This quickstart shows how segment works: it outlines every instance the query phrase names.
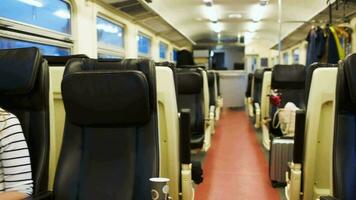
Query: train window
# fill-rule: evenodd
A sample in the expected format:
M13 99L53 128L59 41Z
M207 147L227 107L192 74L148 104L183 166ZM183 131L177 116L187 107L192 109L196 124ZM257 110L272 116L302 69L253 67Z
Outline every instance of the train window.
M71 34L71 11L70 4L63 0L1 0L0 9L0 19L5 20L11 23L16 24L20 24L29 25L42 28L60 33Z
M275 59L275 64L281 64L280 61L280 60L279 56L276 56Z
M116 55L108 53L98 53L98 58L103 59L122 59L123 57L119 55Z
M300 53L299 48L295 48L297 49L294 49L292 53L293 55L293 64L299 64L299 59Z
M162 42L160 42L159 45L159 51L160 59L166 59L167 57L168 45Z
M117 24L98 16L96 20L97 38L98 42L98 46L103 48L110 49L114 48L119 49L123 49L124 47L124 38L123 33L124 35L124 31L123 27Z
M288 52L287 52L283 54L283 60L284 64L289 64L289 56Z
M177 49L173 49L173 53L172 51L173 55L173 61L176 62L177 62L178 49L177 51Z
M52 45L42 44L41 43L25 41L21 40L13 39L2 37L0 37L0 49L22 48L27 47L35 47L39 48L42 54L46 55L59 56L63 56L70 55L71 51L69 48L61 47Z
M151 38L141 33L139 33L138 36L138 52L140 56L150 56L151 50Z

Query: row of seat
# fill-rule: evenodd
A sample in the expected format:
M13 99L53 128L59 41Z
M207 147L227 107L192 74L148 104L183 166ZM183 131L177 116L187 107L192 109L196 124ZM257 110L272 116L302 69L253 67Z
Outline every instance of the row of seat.
M278 89L281 94L281 102L280 107L284 107L287 102L292 102L301 109L296 112L294 134L292 138L294 149L288 162L283 163L286 174L282 181L286 183L285 191L286 197L291 200L330 199L352 200L356 198L356 153L356 131L356 110L355 97L356 91L354 86L356 78L356 54L352 54L337 65L316 63L306 67L301 65L277 65L270 69L257 69L254 74L249 75L250 79L246 93L246 108L249 115L254 118L255 127L262 129L264 147L269 151L274 140L291 138L282 134L279 129L275 129L272 125L272 119L277 107L271 103L269 96L272 90Z
M151 199L149 177L166 177L170 179L170 196L174 199L194 199L194 186L192 180L197 183L202 182L201 171L198 161L198 169L192 172L191 149L208 150L222 104L222 100L218 95L218 74L195 66L176 67L171 63L155 63L150 60L139 59L107 60L90 59L84 55L78 55L67 57L42 57L37 48L25 48L21 49L0 50L0 106L16 115L20 121L29 147L34 183L34 199Z

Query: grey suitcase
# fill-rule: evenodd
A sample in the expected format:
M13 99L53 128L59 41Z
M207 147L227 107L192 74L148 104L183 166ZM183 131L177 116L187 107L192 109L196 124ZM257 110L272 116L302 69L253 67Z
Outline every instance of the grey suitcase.
M271 144L269 163L269 172L273 187L284 187L286 184L286 178L285 176L288 169L288 162L291 162L293 159L293 153L294 139L292 138L283 138L277 137L272 139Z

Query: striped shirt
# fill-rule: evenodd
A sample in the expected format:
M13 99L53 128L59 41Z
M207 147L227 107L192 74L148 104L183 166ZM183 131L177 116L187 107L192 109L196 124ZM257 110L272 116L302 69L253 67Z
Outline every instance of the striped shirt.
M0 107L0 192L7 192L11 191L22 192L31 195L33 185L31 169L29 153L22 129L19 121L16 116L3 110Z

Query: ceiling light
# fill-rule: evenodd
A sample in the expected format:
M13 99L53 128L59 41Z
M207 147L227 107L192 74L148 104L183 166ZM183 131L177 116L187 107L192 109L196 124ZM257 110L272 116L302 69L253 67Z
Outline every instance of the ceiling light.
M269 0L260 0L260 4L261 6L265 6L269 4Z
M231 18L239 18L237 19L242 18L242 14L238 13L233 13L235 14L229 14L228 17Z
M55 16L65 19L70 19L70 13L66 10L58 10L52 14L56 15Z
M217 13L215 8L213 6L211 7L204 7L204 12L206 17L211 21L217 21L218 19Z
M18 1L32 6L39 7L43 7L43 6L42 2L41 2L37 0L18 0Z
M265 7L258 5L256 5L252 8L251 13L251 17L254 22L258 22L262 19L265 12Z
M257 27L252 26L247 28L248 32L253 33L255 33L257 31Z
M219 50L223 49L223 45L217 45L215 49L218 50Z
M213 0L203 0L204 4L209 7L211 7L213 4Z
M249 23L247 28L248 32L253 33L257 31L260 27L260 24L258 23Z
M212 22L211 25L212 30L217 33L220 33L222 31L223 27L221 22Z

